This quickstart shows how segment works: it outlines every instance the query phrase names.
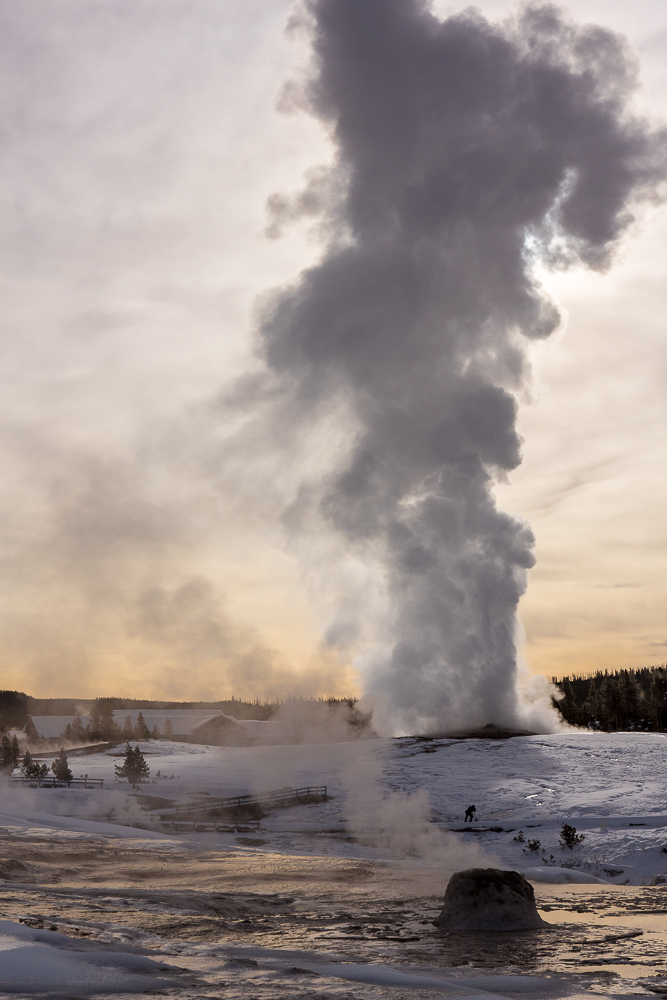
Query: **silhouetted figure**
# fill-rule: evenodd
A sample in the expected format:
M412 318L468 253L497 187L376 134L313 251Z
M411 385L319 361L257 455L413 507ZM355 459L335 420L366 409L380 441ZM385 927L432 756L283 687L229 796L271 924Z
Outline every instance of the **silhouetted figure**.
M475 817L476 808L473 804L466 809L464 821L465 822L469 820L472 823Z

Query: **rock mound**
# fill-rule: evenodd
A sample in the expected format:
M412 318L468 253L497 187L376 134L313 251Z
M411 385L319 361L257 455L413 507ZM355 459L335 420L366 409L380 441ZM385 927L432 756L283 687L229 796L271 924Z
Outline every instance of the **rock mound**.
M518 872L488 868L459 871L452 876L447 887L442 911L434 923L441 931L511 931L533 929L549 926L538 914L532 885Z

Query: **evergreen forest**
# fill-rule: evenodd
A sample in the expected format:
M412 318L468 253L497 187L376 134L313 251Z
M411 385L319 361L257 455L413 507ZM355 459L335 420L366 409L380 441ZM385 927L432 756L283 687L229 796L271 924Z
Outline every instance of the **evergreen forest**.
M559 679L553 678L553 682L563 696L558 699L554 698L553 703L565 721L573 725L605 731L667 731L667 663L659 666L605 672L601 671L588 675L572 675Z

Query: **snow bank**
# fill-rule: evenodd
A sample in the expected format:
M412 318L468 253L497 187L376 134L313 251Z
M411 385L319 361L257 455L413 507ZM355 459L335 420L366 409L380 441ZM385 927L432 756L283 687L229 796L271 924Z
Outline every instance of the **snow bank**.
M324 976L385 987L397 987L405 989L429 989L450 991L457 995L472 999L477 994L493 993L496 997L505 993L523 993L542 992L551 985L549 980L539 977L522 976L454 977L433 977L413 972L400 971L394 968L380 965L367 965L347 963L307 965L310 970Z
M71 998L89 997L94 994L157 991L170 983L160 973L177 971L135 953L106 950L101 946L91 948L89 942L78 942L56 932L35 929L8 921L0 921L0 989L3 995L19 993L31 996L61 994Z
M164 841L168 839L165 834L155 832L148 830L115 824L86 820L68 816L60 816L44 813L17 810L10 812L0 811L0 824L9 827L33 827L78 833L90 836L101 836L128 839L155 840Z
M523 872L524 877L533 882L553 884L610 884L605 880L594 876L590 874L565 868L544 866L526 869Z

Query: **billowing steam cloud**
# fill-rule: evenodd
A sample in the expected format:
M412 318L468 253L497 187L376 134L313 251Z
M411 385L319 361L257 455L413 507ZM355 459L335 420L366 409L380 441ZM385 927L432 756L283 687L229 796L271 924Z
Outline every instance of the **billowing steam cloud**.
M527 377L526 340L548 337L560 323L557 309L540 288L534 265L606 267L636 203L651 196L664 171L664 138L630 111L635 67L621 39L600 28L576 27L552 6L531 6L506 24L491 24L473 9L440 22L422 0L307 0L298 19L312 37L313 61L309 78L286 89L282 104L305 108L328 127L336 150L332 170L317 172L299 196L272 198L270 235L292 218L314 215L329 238L321 262L303 273L295 285L276 294L265 309L260 334L268 381L260 393L273 441L316 440L328 472L301 481L285 520L297 536L315 527L336 536L383 580L385 602L359 663L368 693L399 731L491 722L517 724L515 613L534 557L531 528L496 508L492 489L521 459L516 397ZM349 634L363 632L365 608L343 615Z

